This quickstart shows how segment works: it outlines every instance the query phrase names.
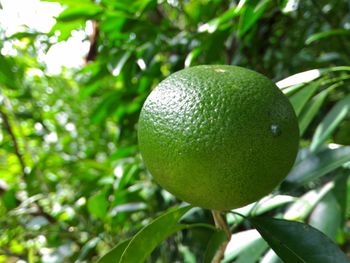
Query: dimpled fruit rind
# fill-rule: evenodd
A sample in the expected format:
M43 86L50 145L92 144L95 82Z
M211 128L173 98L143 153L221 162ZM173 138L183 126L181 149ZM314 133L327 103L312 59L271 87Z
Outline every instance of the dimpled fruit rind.
M293 165L298 150L299 134L297 118L289 101L273 82L261 74L241 67L220 65L202 65L181 70L169 76L154 89L145 101L139 118L138 129L139 148L145 164L157 182L165 189L177 197L193 205L215 210L228 210L243 206L258 200L273 190L287 174Z

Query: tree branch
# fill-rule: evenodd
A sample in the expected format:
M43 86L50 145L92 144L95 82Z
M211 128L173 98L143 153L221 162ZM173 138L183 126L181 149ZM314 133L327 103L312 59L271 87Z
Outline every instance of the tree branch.
M4 111L0 110L0 115L3 120L4 126L11 138L14 148L15 153L21 166L23 175L24 177L26 174L26 165L22 154L19 148L19 145L11 125L10 124L9 119L7 115Z
M97 55L97 44L99 36L99 30L97 21L92 21L93 31L90 37L90 47L87 55L85 59L85 63L87 64L88 62L93 61L96 59Z

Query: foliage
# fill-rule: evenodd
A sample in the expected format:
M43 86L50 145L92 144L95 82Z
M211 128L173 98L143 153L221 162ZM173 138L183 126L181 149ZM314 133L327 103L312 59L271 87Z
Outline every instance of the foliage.
M49 34L29 30L10 36L1 31L0 49L0 263L21 259L31 262L95 262L119 243L121 257L125 256L131 242L145 247L148 262L199 262L213 255L212 247L218 248L223 236L208 226L213 222L209 211L193 207L177 222L185 210L173 208L170 212L161 212L181 202L157 186L145 169L137 150L136 134L138 115L143 102L152 88L169 74L182 68L200 64L233 64L253 69L270 77L290 99L297 113L302 134L300 151L293 170L281 185L273 194L250 206L228 213L226 218L234 233L226 250L224 262L281 262L269 245L287 262L297 262L292 256L307 253L294 246L296 253L289 252L275 240L283 239L286 246L311 239L313 246L326 243L327 251L319 246L307 249L324 253L323 259L335 252L340 259L345 258L329 239L333 240L345 253L349 253L350 233L346 226L349 219L349 193L350 131L349 82L350 76L349 57L349 27L350 7L348 1L283 0L277 1L254 0L228 1L215 0L173 1L138 0L134 1L48 0L60 3L65 7ZM86 64L81 69L64 69L60 75L48 75L46 65L36 58L57 42L66 41L75 30L83 30L88 22L95 27ZM304 225L292 221L308 223L313 226L312 230ZM4 53L5 46L11 46L12 53ZM169 213L177 215L173 218L168 218ZM152 237L159 231L162 236Z

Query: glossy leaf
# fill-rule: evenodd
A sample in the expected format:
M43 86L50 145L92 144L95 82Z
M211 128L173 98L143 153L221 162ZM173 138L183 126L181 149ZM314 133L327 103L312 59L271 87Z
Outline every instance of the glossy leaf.
M282 12L285 13L289 13L297 10L299 5L299 0L286 0L282 1Z
M334 182L330 182L323 186L318 189L311 190L299 198L291 205L290 206L284 214L283 218L289 220L294 220L301 221L305 219L311 213L314 208L320 201L326 195L334 188Z
M345 254L341 251L339 247L330 240L326 235L314 228L306 224L279 219L251 218L250 221L280 258L287 263L335 263L333 262L341 263L347 263L350 261Z
M263 253L268 248L268 244L266 242L262 237L254 242L238 255L237 260L236 258L235 263L257 263Z
M302 136L316 115L324 102L329 93L329 92L328 88L319 93L315 96L312 99L308 104L306 104L304 109L301 113L300 117L299 118L299 123L300 135Z
M310 155L305 159L296 165L289 174L285 180L284 184L292 184L296 186L306 184L311 181L317 179L334 170L338 168L344 164L350 161L350 147L340 147L336 149L327 149L315 154Z
M309 224L322 232L335 242L338 231L340 226L341 220L341 212L340 207L333 193L334 192L329 192L320 202L315 208L311 214L309 220Z
M292 86L299 85L304 83L308 83L320 77L322 73L322 70L317 69L313 69L311 70L310 70L298 73L281 80L276 83L277 86L282 90Z
M316 83L312 83L312 84L306 86L302 89L290 97L290 101L297 115L299 116L304 107L311 97L312 97L319 87L318 86Z
M314 134L310 147L312 151L316 151L321 145L323 143L327 140L334 130L338 127L342 120L346 117L349 112L350 108L350 95L349 95L338 101L319 124Z
M306 39L305 44L308 45L314 42L325 39L330 37L337 36L345 36L349 37L350 35L350 31L345 29L333 29L333 30L317 33L312 35Z
M274 251L273 249L269 249L268 251L263 257L259 263L283 263L282 261L277 255Z
M233 212L235 212L247 217L250 216L255 216L260 215L267 212L279 207L290 203L296 200L296 198L291 196L285 195L277 195L273 196L271 195L263 198L257 202L255 202L244 207L233 210ZM233 213L229 213L227 216L227 220L229 224L236 224L236 225L240 223L244 220L244 218L238 215Z
M238 33L240 37L241 37L254 26L259 19L264 13L265 11L269 6L271 2L268 0L259 0L261 1L253 0L250 1L248 0L244 7L243 11L240 17L238 28Z
M231 262L239 256L250 248L259 250L259 249L264 243L267 249L267 245L260 235L256 230L253 229L251 230L242 231L232 235L229 243L227 247L225 252L225 256L223 262L226 263Z
M140 230L130 241L128 245L124 251L120 259L120 262L127 263L140 262L144 262L153 250L164 240L176 232L186 227L186 225L177 224L178 220L192 207L186 205L185 207L175 208L171 209L162 215L157 218L149 224Z

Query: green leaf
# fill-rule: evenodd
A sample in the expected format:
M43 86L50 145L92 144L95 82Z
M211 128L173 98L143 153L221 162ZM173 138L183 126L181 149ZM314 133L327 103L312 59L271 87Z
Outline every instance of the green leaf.
M16 197L16 191L15 189L11 189L6 191L5 192L1 197L2 200L5 207L9 210L13 209L13 208L17 207L18 203L18 201Z
M245 252L245 251L253 249L253 250L258 249L258 251L261 246L265 245L265 249L266 248L268 247L267 243L263 240L259 233L254 229L243 231L242 231L232 235L229 243L226 249L224 258L223 263L235 262L237 261L233 261Z
M109 203L107 199L107 196L105 192L101 192L89 198L87 205L90 213L97 218L102 219L106 216L108 209Z
M63 12L61 12L57 18L58 21L69 22L69 21L73 21L79 19L84 19L86 20L96 18L96 15L97 16L103 12L103 10L100 6L92 4L88 5L78 6L75 6L66 8Z
M317 33L312 35L306 39L305 44L308 45L316 41L320 40L334 36L350 36L350 31L345 29L333 29L333 30Z
M128 60L130 57L132 53L131 51L128 51L126 52L121 53L116 57L117 58L112 60L111 64L108 65L108 69L109 69L113 76L118 76L121 72L125 64Z
M337 178L333 192L336 199L339 207L340 207L341 221L341 226L342 224L343 226L347 219L347 217L346 213L348 204L347 205L348 191L348 185L347 187L348 180L350 175L349 175L348 171L342 171L343 174L338 178Z
M243 11L240 17L238 28L238 33L239 37L241 37L255 25L258 20L269 6L272 2L268 0L263 0L259 1L255 0L248 0L244 7Z
M19 87L18 78L23 76L19 76L19 74L15 74L14 68L15 69L16 62L13 58L7 57L4 56L0 54L0 84L2 84L12 89L16 89Z
M300 135L302 136L313 119L318 112L326 98L329 92L329 89L327 89L322 91L312 98L313 99L307 103L309 104L306 104L304 109L301 113L299 119L299 123Z
M221 16L217 17L202 25L198 28L198 32L205 32L212 33L216 31L221 25L227 22L231 19L238 16L239 15L243 5L241 2L246 2L241 0L239 4L223 13Z
M317 69L313 69L311 70L310 70L298 73L283 79L277 82L276 84L279 88L283 90L289 87L291 87L302 84L308 83L320 77L324 70Z
M119 243L108 252L100 258L97 262L98 263L108 263L119 262L120 259L124 251L129 244L131 239L127 239L129 240L125 240Z
M290 101L297 115L299 116L302 110L308 101L314 94L317 91L318 87L318 83L313 83L311 84L306 86L302 89L290 97Z
M184 64L185 68L189 67L190 66L191 66L193 60L197 58L200 54L202 51L203 50L199 47L194 49L186 56L186 58Z
M311 151L317 151L317 150L329 137L332 133L338 126L341 122L347 115L350 109L350 95L348 95L341 100L337 102L324 118L317 127L312 140L311 145L310 147Z
M78 29L83 28L84 23L82 19L81 20L79 19L73 21L67 22L57 21L56 23L51 29L49 33L50 36L57 35L55 34L59 33L58 39L57 40L58 42L67 40L71 35L71 32L74 30Z
M284 184L302 185L308 183L313 180L317 179L330 172L336 169L346 163L350 161L350 147L346 146L335 149L327 149L315 154L310 155L295 166L287 177L282 185L282 189Z
M282 12L285 13L289 13L297 10L299 5L299 0L283 0L282 3Z
M262 253L268 249L268 245L264 239L262 238L260 238L255 241L249 246L244 249L238 256L235 262L236 263L256 263L261 257Z
M216 253L220 247L223 243L223 242L227 241L227 237L224 231L220 230L218 230L213 233L208 243L207 249L206 249L204 257L204 263L211 263Z
M325 234L334 241L336 241L337 234L340 226L341 220L341 214L340 207L332 191L323 198L315 208L311 214L309 220L309 224L319 230Z
M247 217L252 215L256 216L265 213L274 209L292 202L296 200L294 197L286 195L273 195L265 197L257 202L255 202L244 207L233 210L233 212L235 212ZM236 215L230 212L227 216L227 220L229 224L234 224L236 225L242 222L244 219L243 217Z
M251 218L249 220L280 258L287 263L335 263L333 262L342 263L350 263L346 255L341 251L339 247L330 240L326 235L314 228L306 224L279 219L265 218Z
M329 182L320 188L311 190L299 198L290 206L289 206L287 210L284 214L283 218L289 220L296 220L300 221L305 219L311 213L314 208L320 201L328 193L334 188L334 182Z
M269 249L268 251L263 257L260 262L267 263L284 263L281 260L274 251L273 249Z
M153 250L164 240L176 232L187 227L187 225L177 224L178 220L192 207L190 206L186 206L184 207L179 207L171 209L157 218L149 224L140 230L130 241L127 247L124 251L121 257L119 262L127 263L140 262L144 262Z
M116 103L120 101L120 95L121 97L120 91L114 91L109 93L108 93L104 96L103 100L99 103L92 113L91 116L92 123L100 123L104 121L115 109L116 111L116 106L115 108Z
M81 248L80 253L77 259L77 262L81 262L88 257L89 253L95 248L100 241L100 239L99 237L95 237L90 240Z

